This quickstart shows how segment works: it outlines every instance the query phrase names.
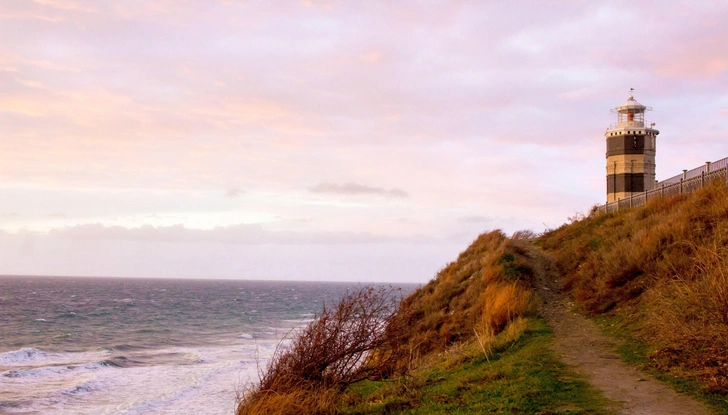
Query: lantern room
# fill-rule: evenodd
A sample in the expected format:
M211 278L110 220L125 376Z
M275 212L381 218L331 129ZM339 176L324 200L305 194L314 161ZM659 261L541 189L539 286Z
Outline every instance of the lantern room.
M612 110L613 113L617 113L618 116L616 128L624 127L635 128L644 128L645 124L644 114L646 110L651 110L651 108L644 106L635 100L631 93L626 102L620 106Z

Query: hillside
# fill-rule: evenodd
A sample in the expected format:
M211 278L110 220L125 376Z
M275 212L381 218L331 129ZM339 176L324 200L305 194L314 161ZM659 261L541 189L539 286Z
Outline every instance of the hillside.
M238 414L275 413L367 414L388 413L585 413L612 413L621 407L602 393L603 387L564 363L564 352L558 350L570 326L559 326L556 335L547 324L555 325L553 303L575 304L575 309L595 319L616 340L623 358L711 404L716 411L728 411L725 398L728 393L728 270L726 262L728 235L728 187L718 182L689 196L654 200L642 208L581 218L537 237L525 231L508 237L498 230L483 234L454 261L441 270L435 278L403 300L389 314L378 308L377 321L386 322L369 332L371 351L353 357L337 353L354 371L343 375L338 361L313 361L311 350L340 350L350 343L349 319L329 330L324 324L308 332L317 334L279 355L278 362L306 362L304 371L273 364L287 381L250 389L238 408ZM594 337L568 347L586 349L599 342L606 352L612 342L599 340L601 333L580 328ZM336 321L336 316L323 314L318 321Z
M608 323L623 327L627 335L640 342L647 366L677 377L697 381L703 391L728 395L728 190L721 181L714 181L711 185L689 196L653 200L644 207L621 212L588 217L548 232L538 239L538 244L554 255L558 272L565 280L565 288L573 297L578 308L586 314L613 319Z

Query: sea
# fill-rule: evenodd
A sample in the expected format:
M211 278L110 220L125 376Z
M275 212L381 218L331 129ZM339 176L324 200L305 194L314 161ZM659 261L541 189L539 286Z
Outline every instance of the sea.
M237 394L248 384L255 383L278 345L284 348L287 336L313 319L323 306L335 304L347 291L358 288L356 284L317 282L56 277L0 276L0 414L94 414L160 414L234 415ZM415 284L399 284L404 294L416 288Z

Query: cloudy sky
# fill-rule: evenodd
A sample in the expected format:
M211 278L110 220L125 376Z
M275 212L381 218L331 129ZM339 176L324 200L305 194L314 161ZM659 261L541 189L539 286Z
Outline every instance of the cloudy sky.
M638 101L655 109L648 116L658 129L657 179L728 156L728 5L726 1L357 1L3 0L0 4L0 274L19 274L426 282L483 230L499 228L506 232L559 226L570 216L605 200L605 128L615 119L609 110L625 101L632 86Z

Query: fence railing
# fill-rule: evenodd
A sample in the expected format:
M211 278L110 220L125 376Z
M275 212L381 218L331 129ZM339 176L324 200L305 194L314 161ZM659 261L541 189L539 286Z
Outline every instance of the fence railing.
M728 158L726 158L713 162L707 162L706 164L688 171L689 170L684 170L682 174L677 175L657 183L657 188L663 184L667 185L670 184L678 183L682 180L685 180L693 178L698 177L704 172L708 173L728 166Z
M685 194L694 192L703 187L712 180L719 178L728 182L728 157L688 171L686 169L682 174L657 183L655 188L645 192L633 194L629 197L605 204L596 208L599 213L609 213L618 211L626 208L642 206L655 197L666 197Z

